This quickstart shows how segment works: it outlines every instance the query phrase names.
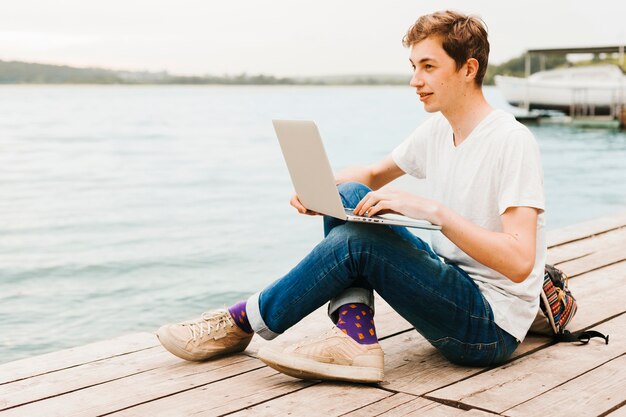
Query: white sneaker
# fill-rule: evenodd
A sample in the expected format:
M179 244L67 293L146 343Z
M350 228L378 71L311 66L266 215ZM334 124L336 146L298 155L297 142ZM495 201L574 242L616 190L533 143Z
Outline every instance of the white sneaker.
M332 329L317 339L290 346L282 350L275 350L267 346L260 349L258 355L261 360L269 366L285 374L302 379L333 380L370 383L382 382L384 375L384 354L379 344L363 345L355 341L336 327Z
M235 324L228 310L218 310L204 313L199 319L175 324L165 325L158 329L157 336L161 344L171 353L183 359L191 361L200 361L224 354L243 351L249 344L254 333L246 333Z

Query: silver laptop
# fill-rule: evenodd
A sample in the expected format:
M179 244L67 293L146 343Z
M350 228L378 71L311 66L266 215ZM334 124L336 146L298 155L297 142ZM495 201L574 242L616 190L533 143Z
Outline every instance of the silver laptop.
M440 226L432 224L425 220L418 220L403 216L392 214L386 214L369 217L353 215L352 208L344 208L335 183L335 179L329 162L317 127L313 121L283 120L273 120L273 124L296 192L303 205L310 210L342 220L384 225L396 225L423 229L440 230Z

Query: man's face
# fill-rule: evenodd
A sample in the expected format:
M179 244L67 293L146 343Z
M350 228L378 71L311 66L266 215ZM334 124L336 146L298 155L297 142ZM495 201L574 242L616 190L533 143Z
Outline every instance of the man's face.
M465 65L457 72L455 62L443 49L441 40L437 37L429 37L411 47L410 59L413 69L413 76L409 84L414 87L427 112L434 112L451 110L459 98L464 92L467 87L465 80Z

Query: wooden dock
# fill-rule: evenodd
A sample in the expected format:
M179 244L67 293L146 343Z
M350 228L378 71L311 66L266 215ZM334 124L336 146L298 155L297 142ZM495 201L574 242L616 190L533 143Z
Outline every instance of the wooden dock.
M450 364L423 338L380 299L377 308L377 328L385 354L385 381L377 386L297 380L280 374L265 365L254 356L263 340L256 338L245 353L201 363L188 363L173 356L160 347L153 333L139 333L0 365L0 417L19 416L36 417L59 416L216 416L225 415L278 416L282 415L305 416L447 416L599 416L626 417L626 253L626 213L583 223L548 233L549 260L570 275L570 286L579 303L579 311L569 327L574 331L592 327L610 336L610 344L595 338L587 345L553 343L549 337L529 335L507 364L490 369L463 367ZM321 308L272 343L290 343L302 338L305 330L321 331L331 326Z

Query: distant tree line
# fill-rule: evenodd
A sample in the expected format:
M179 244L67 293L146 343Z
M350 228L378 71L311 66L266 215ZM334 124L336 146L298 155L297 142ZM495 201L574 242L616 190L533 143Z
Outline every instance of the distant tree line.
M250 75L246 74L217 76L212 75L196 76L184 76L174 75L164 72L118 71L98 68L75 68L75 67L0 60L0 84L212 84L235 85L407 85L411 74L397 75L351 75L316 77L277 77L270 75ZM525 57L522 55L498 65L489 65L484 80L484 84L493 86L495 74L524 77L525 73ZM564 55L546 55L542 68L549 69L572 65ZM604 58L596 54L592 60L584 62L577 62L576 65L599 63L610 63L617 64L617 59L612 57ZM532 72L538 71L542 65L539 56L533 55L531 59Z
M47 65L12 61L10 62L0 61L0 83L5 84L34 83L74 83L78 84L85 83L119 83L123 81L114 71L94 68L77 68L66 66Z
M376 85L405 84L409 81L407 76L389 75L355 75L299 78L279 77L264 74L252 75L245 74L217 76L213 75L195 76L186 76L174 75L164 72L119 71L97 68L78 68L67 66L63 66L0 60L0 84L148 84L211 84L234 85Z
M244 74L233 76L181 76L171 75L166 72L144 72L118 71L96 68L77 68L73 67L31 63L0 61L0 84L40 83L45 84L286 84L293 83L292 79L262 75L248 76Z

